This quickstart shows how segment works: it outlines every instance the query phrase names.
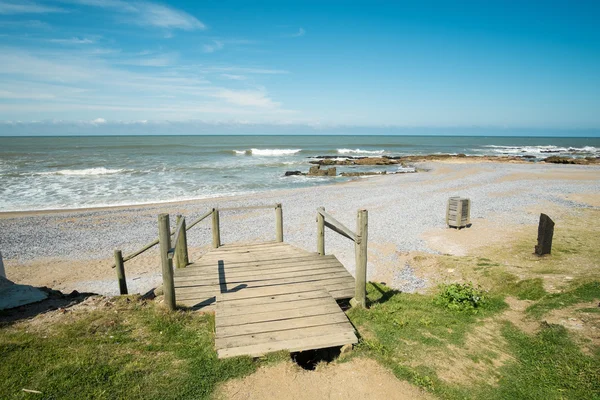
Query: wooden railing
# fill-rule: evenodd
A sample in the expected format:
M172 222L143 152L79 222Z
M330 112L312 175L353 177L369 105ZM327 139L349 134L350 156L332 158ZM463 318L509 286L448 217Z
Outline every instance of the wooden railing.
M136 257L160 243L161 262L166 306L171 310L175 309L175 298L173 274L173 258L175 258L177 268L185 268L189 263L187 240L187 231L212 215L212 248L218 248L222 245L220 235L220 211L263 209L270 209L275 208L276 222L276 238L277 242L283 242L283 222L282 205L280 203L273 205L221 208L213 208L187 226L185 218L181 215L177 215L176 230L170 230L169 214L160 214L158 218L159 238L124 257L121 250L114 250L115 263L111 267L116 268L119 287L121 296L128 293L124 266L125 262ZM175 245L171 247L171 235Z
M368 212L364 208L357 211L357 222L356 233L353 232L343 224L325 211L324 207L317 208L317 252L321 255L325 255L325 226L342 236L352 240L355 244L355 258L356 262L355 277L355 296L351 301L352 305L366 307L366 285L367 263L368 218Z

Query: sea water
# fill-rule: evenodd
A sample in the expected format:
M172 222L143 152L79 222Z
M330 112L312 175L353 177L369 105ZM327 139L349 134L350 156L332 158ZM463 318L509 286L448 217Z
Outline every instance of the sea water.
M307 171L310 166L309 162L319 156L395 156L419 154L516 155L531 156L538 160L553 155L576 157L600 157L600 138L486 137L410 136L113 136L96 137L0 137L0 211L15 211L116 206L197 199L252 193L269 190L323 185L357 178L284 176L286 171ZM369 170L394 172L399 166L378 166L362 167L338 166L338 173Z

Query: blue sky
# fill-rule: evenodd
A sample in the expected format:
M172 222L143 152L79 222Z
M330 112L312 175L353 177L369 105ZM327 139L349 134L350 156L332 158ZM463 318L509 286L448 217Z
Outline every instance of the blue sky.
M355 1L234 1L218 0L165 2L109 0L0 0L0 133L45 131L58 133L66 125L97 130L142 131L149 125L214 126L215 132L233 126L242 134L245 126L293 126L310 129L378 128L455 129L478 127L515 132L526 130L600 133L600 2L436 1L405 2Z

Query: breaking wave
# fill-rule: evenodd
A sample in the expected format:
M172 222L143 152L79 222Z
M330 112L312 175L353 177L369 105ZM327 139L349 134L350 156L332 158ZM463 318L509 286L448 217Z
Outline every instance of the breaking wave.
M302 149L259 149L254 148L246 150L233 150L234 154L239 155L248 155L269 156L278 156L293 155L298 153L302 151Z
M386 151L384 150L374 150L372 151L360 149L359 148L355 149L348 149L342 148L344 149L337 149L338 154L382 154Z

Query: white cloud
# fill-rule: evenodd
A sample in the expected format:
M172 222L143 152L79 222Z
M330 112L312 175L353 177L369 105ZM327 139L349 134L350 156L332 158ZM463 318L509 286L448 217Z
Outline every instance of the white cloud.
M168 54L162 54L148 57L144 54L134 58L120 61L121 64L141 66L148 67L166 67L175 64L179 56L175 53L170 53Z
M49 41L53 43L64 44L69 44L67 45L74 44L92 44L96 42L93 39L85 38L71 37L73 38L65 39L50 39Z
M166 65L162 68L130 69L125 65L122 57L116 58L112 55L105 58L71 47L58 50L39 49L30 51L8 47L0 47L2 58L0 65L0 98L23 100L0 102L0 120L35 119L96 120L98 113L107 113L102 117L112 122L119 119L132 120L186 120L215 115L258 121L270 120L293 112L282 107L280 103L271 98L265 88L227 88L226 83L243 85L242 75L220 71L225 68L229 71L255 70L243 67L217 67L190 65L167 65L168 61L160 61L165 54L146 52L141 55L126 55L131 64L143 58L135 65ZM228 79L222 86L214 86L205 76ZM270 71L257 69L258 74Z
M223 48L224 47L224 43L223 42L218 40L214 40L211 44L207 44L203 45L203 51L206 53L212 53Z
M224 73L226 74L221 74L220 76L225 79L243 81L241 80L246 80L246 77L242 75L230 74Z
M67 12L64 9L56 7L44 5L37 3L29 1L23 0L16 1L6 0L0 0L0 14L8 15L21 14L41 14L48 13Z
M232 104L242 106L247 106L269 108L276 108L280 106L280 103L275 102L268 97L264 91L248 90L241 90L221 89L213 95L216 97L221 98Z
M300 27L297 33L291 35L291 37L301 37L305 35L306 33L306 31L301 27Z
M91 123L97 125L101 124L105 124L107 121L103 118L97 118L93 120L92 119Z
M202 70L208 72L223 72L227 73L230 72L252 74L288 74L290 71L275 69L254 68L230 66L201 67Z
M164 5L156 3L143 1L131 3L119 0L62 0L69 3L73 3L81 5L111 9L119 13L127 14L131 14L131 18L127 21L144 26L152 26L167 29L177 29L189 31L206 29L206 25L192 15L183 11Z

